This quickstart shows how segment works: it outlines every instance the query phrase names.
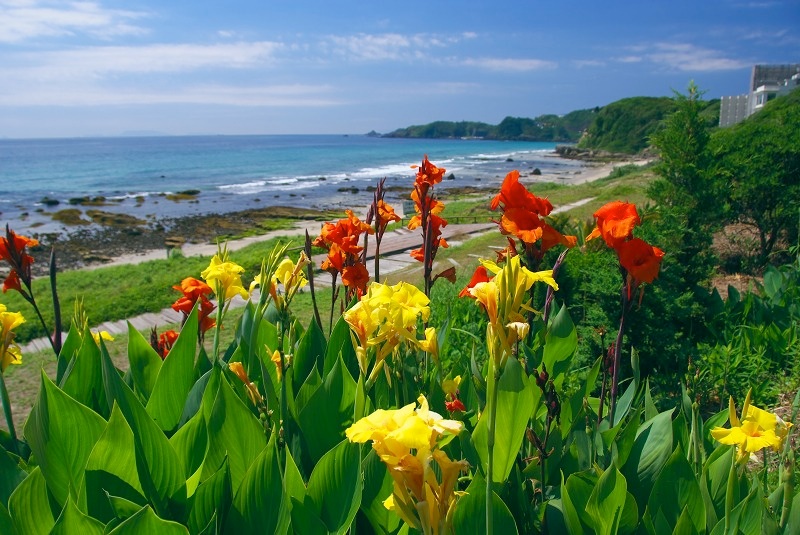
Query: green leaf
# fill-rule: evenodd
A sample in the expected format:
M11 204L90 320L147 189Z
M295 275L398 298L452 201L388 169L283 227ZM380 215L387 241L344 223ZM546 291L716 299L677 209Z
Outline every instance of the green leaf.
M209 441L208 448L203 466L201 481L211 476L221 465L226 456L229 462L232 487L236 492L251 465L267 445L267 439L261 423L239 397L234 392L225 377L221 377L215 401L207 424Z
M569 499L575 507L575 511L580 519L586 533L590 533L594 531L594 522L586 510L586 506L598 481L598 476L594 470L588 470L583 472L573 473L567 478L565 486ZM562 503L564 500L564 493L562 493Z
M341 358L352 378L357 378L360 373L350 332L350 328L342 315L337 321L330 336L326 350L323 368L323 376L327 376L330 371L336 364L339 358Z
M163 535L181 535L190 533L185 527L175 522L165 520L158 517L149 506L143 508L138 512L124 521L115 528L109 532L109 535L136 535L148 533Z
M596 533L603 535L617 533L626 503L627 486L625 478L613 465L602 474L595 487L586 506L586 511L593 520L596 527Z
M565 526L570 534L577 535L581 535L584 531L576 506L572 498L566 485L566 481L562 480L560 492L561 492L561 509L564 519Z
M162 431L149 415L129 386L122 380L107 354L103 353L102 357L104 382L108 399L116 401L133 433L139 479L146 496L158 511L166 507L168 499L174 496L181 488L185 493L184 467L171 445Z
M115 515L111 508L105 495L110 494L123 497L142 506L146 503L137 470L134 435L118 406L114 404L107 424L87 460L85 474L85 483L82 489L82 497L79 503L86 503L88 513L93 517L106 523L113 519Z
M226 458L219 470L200 484L189 500L189 514L187 525L191 533L198 533L213 520L220 526L224 523L224 516L230 506L232 499L232 494L230 474Z
M145 401L149 399L162 365L162 359L138 330L129 322L128 325L128 351L129 369L134 385L135 391L141 395Z
M573 356L577 347L577 332L565 304L550 322L545 338L543 361L556 389L560 388L571 366Z
M77 506L70 497L51 531L51 535L71 535L79 533L83 535L102 535L104 530L104 524L80 511Z
M66 338L63 342L61 350L59 353L57 361L57 367L56 384L61 384L63 377L70 362L79 350L83 340L82 335L79 328L75 327L71 327Z
M46 482L39 467L32 470L27 478L19 484L10 497L8 509L16 531L20 535L48 535L55 524L55 520L50 504Z
M338 534L345 533L349 528L361 503L362 487L360 449L359 445L351 443L346 438L323 456L312 471L307 490L307 495L319 513L320 518L328 528L329 532Z
M480 473L476 473L467 489L466 494L458 499L453 517L453 525L454 533L484 533L486 524L486 483ZM492 527L495 534L510 535L519 533L513 517L508 507L496 493L492 490Z
M106 425L105 420L95 412L70 397L50 381L42 368L41 372L42 384L37 401L25 425L24 434L39 464L42 474L47 481L48 487L59 505L64 504L71 488L75 491L81 487L87 460L94 446Z
M654 485L649 499L645 516L655 517L662 516L670 532L676 529L681 521L681 517L686 514L691 522L692 532L699 533L705 533L706 527L706 512L698 483L682 449L679 445L673 453L661 471Z
M202 464L205 457L208 443L207 424L201 412L198 412L170 438L169 441L181 461L184 468L184 475L187 479L198 470Z
M703 467L701 490L703 494L707 518L706 523L708 527L714 525L724 516L727 485L733 453L733 447L719 447L709 455Z
M287 532L290 518L288 505L285 500L276 442L277 432L273 432L270 441L250 467L235 495L225 525L224 533L234 533L238 535L283 533Z
M197 311L195 307L183 327L178 337L159 371L149 399L146 406L147 411L163 431L171 432L176 428L179 422L190 391L198 378L195 372L195 362L198 334Z
M298 407L297 421L301 429L312 460L316 463L327 452L342 441L345 429L353 423L356 383L346 370L343 362L340 358L333 367L326 375L323 385L315 390L304 407Z
M322 371L327 347L327 342L323 333L315 321L311 321L311 323L301 339L295 351L293 363L294 374L292 379L296 382L293 385L294 392L298 392L302 384L310 374L313 368L317 368L318 373Z
M88 328L84 332L80 348L68 365L60 384L60 388L68 395L84 405L98 411L105 411L101 369L100 360L100 349L94 340Z
M622 473L625 477L629 490L633 495L639 507L639 514L643 513L653 485L662 468L668 460L673 450L672 415L673 409L661 413L644 423L639 429L629 456L622 469Z
M28 474L18 466L17 461L4 449L0 446L0 505L7 506L9 497L15 488L26 478Z
M518 361L513 358L509 358L497 383L497 400L495 442L493 450L494 461L493 482L502 483L507 479L521 446L527 424L533 409L533 390L535 386L528 378ZM488 464L488 411L484 410L472 436L473 441L485 471Z
M286 450L286 457L284 475L284 485L285 493L289 496L297 499L301 502L305 501L306 491L306 485L290 451Z
M396 513L388 510L382 503L393 493L393 480L388 471L385 464L381 461L374 449L370 449L362 461L362 472L364 476L364 487L362 493L361 506L360 510L364 514L376 533L392 533L396 531L402 522Z

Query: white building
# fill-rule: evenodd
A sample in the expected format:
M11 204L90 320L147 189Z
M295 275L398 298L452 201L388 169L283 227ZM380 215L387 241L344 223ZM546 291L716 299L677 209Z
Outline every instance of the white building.
M767 102L778 96L783 95L800 86L800 64L786 64L782 65L755 65L752 72L750 87L747 94L721 98L720 117L719 125L723 127L735 124L763 108Z

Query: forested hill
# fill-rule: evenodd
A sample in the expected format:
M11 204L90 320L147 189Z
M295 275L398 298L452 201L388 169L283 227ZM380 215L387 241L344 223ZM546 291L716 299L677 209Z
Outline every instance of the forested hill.
M465 121L458 122L438 121L422 125L417 125L399 129L385 135L384 137L409 138L478 138L496 140L535 141L577 142L594 119L598 109L576 110L564 116L544 115L534 118L505 117L497 126L481 122Z

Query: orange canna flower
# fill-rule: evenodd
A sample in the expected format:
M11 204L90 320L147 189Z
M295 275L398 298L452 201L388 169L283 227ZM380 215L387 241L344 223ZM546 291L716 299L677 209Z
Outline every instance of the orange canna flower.
M562 245L568 248L574 247L577 243L577 236L564 235L549 225L543 222L542 226L541 251L544 252L557 245Z
M345 286L358 289L363 294L366 290L366 286L369 279L369 274L367 269L362 263L358 262L350 266L345 267L342 271L342 282Z
M383 231L390 222L396 222L401 220L400 216L396 214L393 207L381 199L377 204L377 219L379 223L379 226Z
M504 213L500 221L500 228L503 233L514 235L525 243L532 244L541 238L543 234L542 226L543 222L537 213L520 208L508 208Z
M33 247L39 245L38 240L25 237L17 234L6 225L6 237L0 237L0 261L5 261L10 265L11 269L3 284L3 291L4 293L11 289L16 290L25 296L28 296L22 289L21 282L30 288L31 278L31 265L35 259L26 252L26 247Z
M429 161L426 154L420 166L414 165L411 166L412 169L418 169L416 177L416 184L427 184L428 187L433 186L441 182L446 171L446 169L437 167Z
M658 276L660 265L665 253L657 247L653 246L638 238L619 243L616 248L621 265L635 281L651 283Z
M171 306L175 311L183 313L185 319L188 317L198 300L201 302L198 308L198 316L200 331L204 333L215 326L215 320L210 316L217 307L210 301L209 297L213 292L212 288L204 282L192 277L187 277L178 285L173 286L173 288L183 293L183 296L176 300Z
M501 187L500 193L491 200L490 207L493 211L502 204L504 211L514 208L521 209L532 212L542 217L549 215L553 208L552 204L545 198L541 198L529 192L525 186L519 182L519 171L513 170L507 174Z
M586 237L586 241L599 237L602 237L608 246L614 248L620 243L629 239L632 237L633 228L641 223L638 213L634 204L627 203L619 201L615 201L605 204L593 214L597 221L597 227Z

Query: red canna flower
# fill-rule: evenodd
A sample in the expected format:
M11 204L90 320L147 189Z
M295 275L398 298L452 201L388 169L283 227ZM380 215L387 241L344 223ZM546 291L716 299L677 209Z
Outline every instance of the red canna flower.
M547 198L541 198L529 192L525 186L519 182L519 171L513 170L507 174L501 187L500 193L491 200L490 209L495 210L501 203L504 211L509 209L516 208L532 212L542 217L547 217L554 208Z
M456 411L464 412L466 411L466 407L460 399L456 398L451 401L445 401L445 406L448 412L458 412Z
M178 285L173 286L173 288L183 293L183 296L176 300L171 306L176 312L181 312L184 316L184 321L189 315L199 300L198 310L198 316L200 332L203 333L214 327L216 321L210 316L217 307L208 299L213 293L213 289L204 282L192 277L187 277Z
M427 155L425 155L420 166L414 165L410 166L418 170L416 177L416 184L426 184L428 187L433 186L441 182L446 171L446 169L437 167L429 161Z
M361 237L363 233L372 234L376 233L370 224L360 220L351 210L346 210L347 217L339 220L335 223L325 223L318 237L314 240L313 245L328 249L328 254L320 268L334 275L341 274L343 284L352 290L360 289L364 292L369 275L360 257L364 248L361 244ZM389 217L395 212L385 205L384 210L384 216Z
M7 224L6 226L6 237L0 237L0 261L6 261L9 265L11 269L3 285L3 292L12 289L16 290L25 296L28 296L22 289L22 283L29 289L31 284L31 265L34 261L33 257L26 253L26 248L39 245L38 240L16 234Z
M173 330L167 330L159 336L158 345L158 352L162 359L162 360L166 358L169 352L173 346L179 335L179 333Z
M634 280L637 283L645 282L650 284L658 276L660 265L665 253L657 247L653 246L638 238L634 238L617 245L616 250L618 254L620 263Z
M602 237L608 246L614 248L620 243L629 240L632 236L633 228L641 223L638 213L634 204L627 203L619 201L615 201L605 204L593 214L597 221L597 226L586 238L587 241L598 237Z
M369 273L364 264L358 262L350 266L345 267L342 271L342 283L349 288L355 288L362 294L366 292L366 286L369 279Z
M489 282L492 277L490 277L487 270L483 265L479 265L474 272L472 277L466 287L459 293L459 297L474 297L469 291L470 289L475 287L478 283L485 282Z

